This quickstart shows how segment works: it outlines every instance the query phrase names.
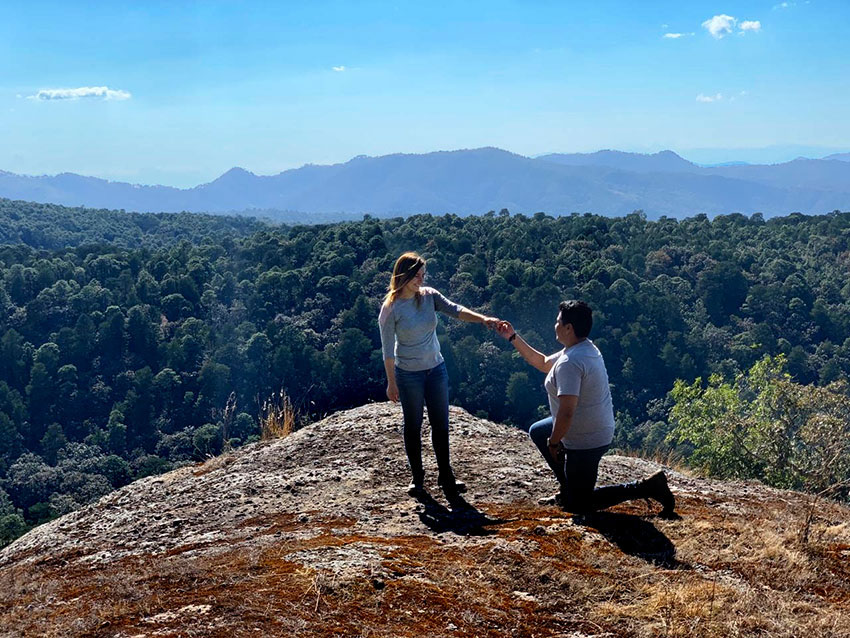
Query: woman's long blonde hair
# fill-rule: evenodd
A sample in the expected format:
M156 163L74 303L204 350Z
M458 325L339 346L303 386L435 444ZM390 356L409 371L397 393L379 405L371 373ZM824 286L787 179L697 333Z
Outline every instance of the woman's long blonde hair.
M397 299L405 285L414 278L421 268L425 267L426 262L420 255L415 252L406 252L396 260L387 293L384 300L384 305L390 305ZM419 295L417 292L417 303Z

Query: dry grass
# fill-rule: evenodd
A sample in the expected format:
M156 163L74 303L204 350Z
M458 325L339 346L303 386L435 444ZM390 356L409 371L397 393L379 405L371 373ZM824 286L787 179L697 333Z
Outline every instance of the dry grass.
M230 437L231 429L237 406L236 393L231 391L222 414L222 426L223 448L223 453L229 453L232 449Z
M274 393L267 399L263 403L260 410L259 418L261 429L261 440L266 441L275 439L284 438L293 432L296 424L297 414L288 395L281 388L280 392Z
M723 636L830 637L850 636L850 586L848 525L832 521L830 512L813 523L821 544L801 548L794 528L772 503L773 517L726 516L718 509L686 501L683 521L637 520L671 540L678 550L676 561L665 566L623 551L590 526L573 526L566 515L551 508L480 506L491 516L505 521L492 526L493 535L464 546L447 544L433 535L413 535L389 538L357 534L354 519L312 517L308 527L312 535L297 537L305 527L292 514L265 521L264 536L249 546L222 548L216 554L200 555L188 546L169 552L172 556L123 561L94 569L65 566L59 557L31 571L5 571L0 584L0 632L3 636L126 637L142 634L164 636L393 636L534 636L603 635L645 637ZM293 560L293 553L365 545L378 548L383 559L375 570L322 571ZM615 515L646 514L639 505L618 508Z

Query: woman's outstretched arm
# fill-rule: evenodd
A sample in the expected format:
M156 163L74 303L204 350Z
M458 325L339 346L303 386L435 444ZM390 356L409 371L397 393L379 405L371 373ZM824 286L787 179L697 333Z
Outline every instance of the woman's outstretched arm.
M444 313L467 322L478 323L484 324L488 329L495 330L500 322L499 318L484 315L468 309L448 299L435 289L431 288L422 289L433 295L434 301L434 307L436 311Z
M470 310L466 308L462 308L458 314L457 318L468 322L485 324L488 329L496 329L500 321L498 318L484 315Z

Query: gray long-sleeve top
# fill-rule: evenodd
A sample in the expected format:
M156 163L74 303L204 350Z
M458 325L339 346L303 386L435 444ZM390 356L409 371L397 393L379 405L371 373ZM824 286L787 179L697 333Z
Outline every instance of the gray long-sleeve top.
M436 333L437 320L436 311L456 318L464 308L446 298L438 291L429 287L421 287L420 292L420 301L417 306L415 298L405 299L398 298L391 305L383 304L379 316L379 321L384 359L394 358L396 367L408 371L418 371L431 369L443 362Z

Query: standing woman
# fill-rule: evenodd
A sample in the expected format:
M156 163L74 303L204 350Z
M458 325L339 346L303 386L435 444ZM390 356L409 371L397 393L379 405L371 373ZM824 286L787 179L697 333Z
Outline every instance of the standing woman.
M438 312L469 322L482 323L493 329L500 320L473 312L447 299L435 289L423 286L426 269L426 261L414 251L401 254L395 263L387 294L379 314L379 320L385 369L388 381L387 396L393 402L401 401L404 420L404 443L412 478L407 494L418 496L424 493L424 473L421 448L421 429L423 418L423 408L427 405L434 449L438 467L438 484L448 497L453 497L466 489L464 484L456 480L450 464L448 408L448 377L436 332Z

